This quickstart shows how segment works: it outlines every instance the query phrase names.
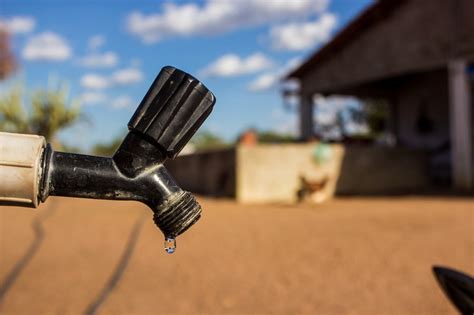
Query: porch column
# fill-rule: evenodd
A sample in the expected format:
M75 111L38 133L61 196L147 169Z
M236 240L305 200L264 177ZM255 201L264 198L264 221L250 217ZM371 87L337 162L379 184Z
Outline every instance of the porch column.
M450 110L450 127L451 149L451 156L453 183L455 188L464 191L469 191L473 186L473 180L472 176L473 172L471 133L472 124L471 119L471 92L469 86L469 80L467 72L467 61L459 59L449 61L449 80Z
M300 105L299 112L300 136L300 140L307 140L311 138L314 134L313 105L314 107L313 101L313 97L310 95L301 95Z

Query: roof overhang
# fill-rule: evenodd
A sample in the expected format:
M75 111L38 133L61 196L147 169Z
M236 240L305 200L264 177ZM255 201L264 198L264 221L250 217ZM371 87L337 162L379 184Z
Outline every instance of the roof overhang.
M319 64L330 58L335 52L340 50L351 41L355 39L360 34L367 29L390 14L393 9L407 0L378 0L367 8L337 34L324 46L317 51L298 67L289 73L285 78L285 80L292 79L298 79L302 77L313 69Z

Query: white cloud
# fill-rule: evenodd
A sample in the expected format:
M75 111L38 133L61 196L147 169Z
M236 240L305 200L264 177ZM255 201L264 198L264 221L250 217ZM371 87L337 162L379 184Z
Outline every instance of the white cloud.
M312 22L294 23L290 23L272 27L270 31L270 37L273 48L280 50L286 50L299 51L309 49L327 41L330 37L337 23L337 19L335 15L330 13L324 13L319 18Z
M111 79L112 82L117 85L126 85L139 82L143 80L143 74L141 70L137 68L132 67L130 68L122 69L117 71L112 74Z
M130 62L131 66L134 67L140 67L142 65L142 61L138 58L133 58Z
M36 25L36 21L33 17L25 16L15 16L5 19L0 19L0 28L4 28L9 32L15 34L23 34L28 33L33 31Z
M96 92L84 92L84 93L80 95L79 99L81 103L81 104L88 105L94 105L102 103L106 101L107 99L106 95L102 93Z
M80 64L86 67L96 68L113 67L117 65L119 59L117 54L109 51L110 52L98 53L93 53L88 55L84 57L80 60Z
M115 98L111 99L105 94L101 92L90 91L86 91L79 96L79 99L82 105L93 105L104 104L112 108L116 109L120 109L130 107L134 104L133 100L127 95L122 95Z
M81 78L80 83L83 88L98 90L99 89L104 89L110 86L110 81L108 77L96 74L86 74Z
M204 68L201 72L205 76L228 77L241 75L255 73L272 67L273 62L262 53L256 53L245 58L242 58L237 55L233 54L229 54L222 56Z
M255 80L251 82L249 86L249 90L254 91L260 91L267 90L274 86L279 82L280 78L278 74L274 73L264 73L256 78Z
M255 92L267 90L275 87L279 85L287 73L293 69L299 66L302 62L300 57L296 57L291 59L282 67L276 71L265 72L259 76L249 84L248 89ZM294 89L298 87L295 86L290 88ZM294 84L294 82L291 83Z
M57 61L63 61L68 59L72 56L72 51L67 41L59 35L55 33L51 32L44 32L29 39L24 48L22 52L23 58L27 60Z
M132 12L127 19L127 30L137 36L145 42L150 43L156 42L164 38L175 36L205 35L225 32L239 28L260 25L297 18L306 17L312 14L320 13L326 10L329 0L212 0L208 0L202 5L191 3L182 4L168 3L164 4L162 13L146 14L139 12Z
M88 41L88 49L93 51L96 50L104 45L106 40L104 36L102 35L95 35L91 37L90 37Z
M80 83L83 88L97 90L103 89L115 86L121 86L133 84L142 81L144 76L141 70L137 68L132 67L119 70L114 72L108 76L92 73L86 74L81 78Z
M110 104L112 107L118 109L130 107L132 106L134 102L133 101L129 96L123 95L112 100Z

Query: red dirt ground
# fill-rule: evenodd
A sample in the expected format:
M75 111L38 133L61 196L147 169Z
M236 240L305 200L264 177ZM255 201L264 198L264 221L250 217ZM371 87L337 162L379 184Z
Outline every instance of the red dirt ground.
M151 212L144 206L133 202L116 202L53 198L36 210L0 206L0 288L35 237L31 225L36 216L41 216L44 238L38 250L21 270L6 292L0 308L0 314L81 314L95 300L114 270L125 248L135 222L146 215L135 249L122 277L96 314L430 314L457 314L438 287L431 273L431 266L435 264L450 266L474 275L474 199L402 198L357 198L337 199L322 205L240 205L231 201L200 198L205 213L198 224L179 238L177 252L170 256L163 251L163 237L153 224Z

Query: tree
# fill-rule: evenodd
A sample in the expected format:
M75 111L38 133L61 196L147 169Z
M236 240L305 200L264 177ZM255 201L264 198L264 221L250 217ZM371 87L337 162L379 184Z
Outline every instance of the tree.
M389 107L387 102L383 100L377 99L367 99L363 101L362 107L356 108L352 108L349 113L350 118L354 121L360 123L365 123L369 130L369 136L376 137L385 132L387 128L387 123L389 116Z
M205 130L204 131L200 131L192 138L190 142L194 145L197 150L202 150L215 149L224 148L229 146L229 144L219 136L209 131Z
M285 143L296 142L296 138L292 135L290 134L280 133L273 131L261 131L259 132L258 133L258 141L262 143Z
M93 153L100 156L106 156L108 157L113 155L122 142L123 141L123 137L118 137L108 143L99 143L94 146L92 150Z
M67 91L63 88L56 90L39 90L33 93L31 99L31 109L29 114L23 105L22 89L17 87L13 89L0 99L0 130L12 132L42 135L50 142L56 140L55 137L59 131L76 123L81 117L79 107L77 103L70 106L68 103Z
M10 45L10 38L8 33L0 27L0 80L7 77L14 71L16 66L14 57L11 52Z

